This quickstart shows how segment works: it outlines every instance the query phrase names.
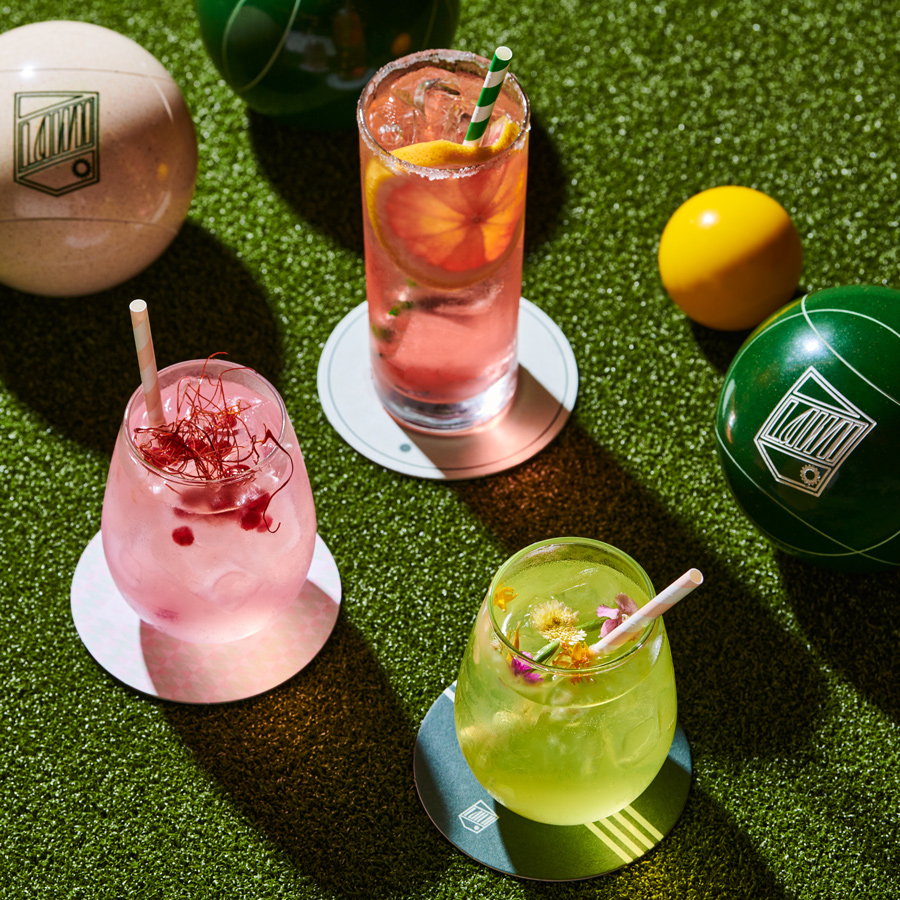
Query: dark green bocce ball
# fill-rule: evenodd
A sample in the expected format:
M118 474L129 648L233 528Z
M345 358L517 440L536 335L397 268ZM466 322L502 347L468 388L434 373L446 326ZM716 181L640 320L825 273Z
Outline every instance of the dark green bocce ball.
M807 561L848 570L865 571L900 565L900 291L877 286L836 287L809 294L768 318L747 339L728 370L717 409L716 432L719 457L732 492L751 521L780 548Z
M299 127L317 129L354 127L356 104L362 88L378 68L396 58L421 49L451 47L459 16L459 0L256 0L197 0L197 12L203 42L213 62L231 88L255 111Z

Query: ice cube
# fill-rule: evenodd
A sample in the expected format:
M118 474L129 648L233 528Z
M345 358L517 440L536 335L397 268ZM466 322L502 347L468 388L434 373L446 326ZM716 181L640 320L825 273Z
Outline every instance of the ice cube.
M584 611L590 607L593 599L593 592L586 580L573 585L569 583L550 590L550 597L575 610Z
M436 78L418 83L414 96L414 106L422 112L423 122L420 131L420 140L429 140L446 139L456 142L462 118L465 112L462 95L454 81Z
M622 769L639 763L655 747L660 735L658 720L656 714L649 716L627 730L620 736L618 746L618 762Z
M219 577L215 582L209 598L212 603L221 608L231 612L238 610L262 587L262 581L259 576L243 568L235 568Z
M453 74L434 67L426 67L402 75L389 85L387 97L382 101L376 101L370 109L369 128L388 150L404 144L445 138L458 143L464 135L473 107L471 101L466 101L459 84ZM403 139L396 142L401 134Z
M470 292L465 292L463 296L455 297L445 295L437 298L429 298L420 300L417 305L435 315L441 316L452 319L462 325L467 324L471 327L480 327L475 323L468 322L471 318L488 314L494 311L494 304L500 292L501 285L491 281L487 281L479 284L478 294L474 295Z
M368 125L371 132L381 146L388 150L392 150L415 141L422 115L421 111L397 98L389 98L384 103L370 109L368 117Z

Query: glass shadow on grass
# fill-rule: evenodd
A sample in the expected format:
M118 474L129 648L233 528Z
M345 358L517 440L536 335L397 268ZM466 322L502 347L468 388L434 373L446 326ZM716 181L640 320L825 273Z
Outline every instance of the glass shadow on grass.
M209 706L164 705L165 714L185 744L252 824L287 855L302 877L314 881L331 895L349 898L396 896L422 890L445 869L452 852L430 823L417 798L412 776L412 758L416 734L372 652L342 615L320 655L288 683L258 698L233 704Z
M900 569L871 573L842 572L814 565L780 551L777 558L787 594L797 619L817 653L896 723L900 723L900 629L897 612L897 598L900 594Z
M359 255L363 255L363 230L359 146L357 130L309 132L290 127L251 111L249 115L249 132L254 151L261 168L278 194L307 222ZM551 238L556 228L559 213L566 199L566 180L556 148L537 118L533 114L529 150L529 174L526 198L526 218L524 244L526 254Z
M788 758L802 750L818 728L824 697L823 680L808 652L759 603L753 590L736 581L715 549L714 535L703 541L677 521L572 419L557 439L533 459L504 474L480 480L452 483L452 488L511 554L538 540L556 536L585 536L605 541L627 552L645 568L659 590L694 565L704 573L705 584L667 616L678 688L679 721L687 733L695 759L709 752L736 760L747 758ZM778 697L777 716L773 716L773 697Z
M596 880L552 885L524 883L523 892L526 897L582 898L586 896L649 898L656 900L682 900L686 898L751 898L755 900L789 900L792 896L779 885L774 874L758 856L751 843L736 824L715 800L693 786L687 805L675 827L658 846L636 861ZM603 894L595 893L602 885Z
M201 228L188 221L165 253L143 272L119 286L100 293L76 298L40 298L0 286L4 323L0 333L0 376L7 387L56 429L86 447L111 453L126 403L140 381L128 306L137 297L148 301L157 363L160 368L186 359L205 358L218 351L227 351L227 359L254 368L276 383L283 361L277 330L266 299L245 268L228 249Z

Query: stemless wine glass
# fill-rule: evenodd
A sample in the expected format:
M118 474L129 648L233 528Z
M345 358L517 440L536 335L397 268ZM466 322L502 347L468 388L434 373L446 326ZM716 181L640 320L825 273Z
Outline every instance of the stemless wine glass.
M657 618L632 640L611 651L594 654L588 649L605 622L633 609L625 597L642 607L654 594L652 584L643 569L624 553L602 542L581 538L559 538L535 543L512 556L496 573L479 612L461 664L455 696L455 721L460 747L475 777L494 799L523 817L549 824L576 825L608 817L636 799L653 781L667 757L676 726L676 695L671 653L662 618Z
M123 598L143 620L171 637L194 643L225 642L243 638L265 627L298 596L311 564L316 538L316 515L308 476L293 427L278 391L254 370L216 359L181 362L158 373L167 425L156 429L148 424L144 391L137 389L128 403L112 457L103 504L101 531L104 551L110 573Z

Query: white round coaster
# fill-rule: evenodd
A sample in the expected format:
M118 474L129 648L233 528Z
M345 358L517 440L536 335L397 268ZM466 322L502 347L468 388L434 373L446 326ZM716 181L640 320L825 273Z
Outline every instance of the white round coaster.
M488 428L462 436L428 435L403 428L384 409L375 391L369 357L367 305L363 302L344 317L331 334L320 357L317 380L319 398L328 420L345 441L362 455L390 470L425 479L454 480L478 477L504 471L534 456L560 432L574 407L578 389L577 361L565 336L549 316L523 297L520 302L518 349L520 367L517 392L507 413Z
M223 644L192 644L172 638L143 622L122 598L108 571L99 532L89 543L76 566L71 589L71 609L76 630L94 660L111 675L136 690L166 700L200 704L234 701L258 695L288 680L314 658L332 633L340 606L342 591L337 565L321 537L317 535L314 556L307 580L295 601L270 626L247 638Z

